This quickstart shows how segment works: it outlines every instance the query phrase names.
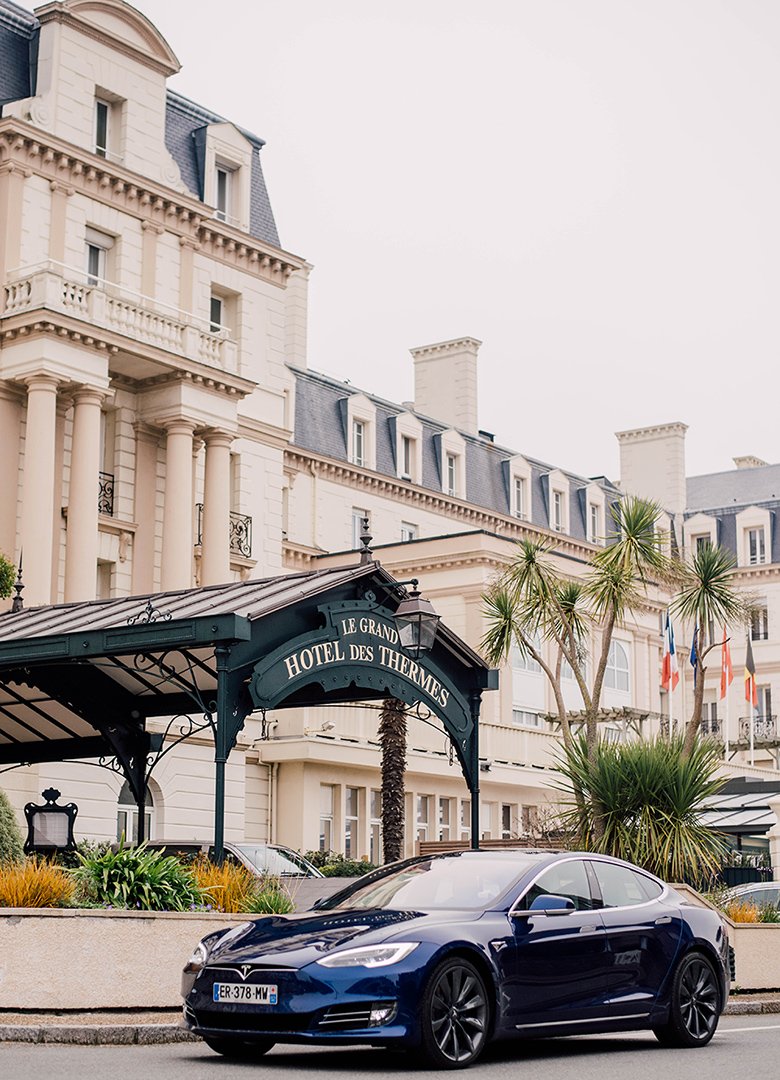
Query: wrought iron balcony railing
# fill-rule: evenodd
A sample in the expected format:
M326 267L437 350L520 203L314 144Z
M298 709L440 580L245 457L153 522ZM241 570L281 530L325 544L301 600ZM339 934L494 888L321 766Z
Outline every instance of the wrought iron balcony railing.
M230 536L230 554L246 558L252 558L252 516L244 515L231 511L229 524ZM197 545L202 545L203 519L203 512L204 508L202 503L197 503L196 507L197 511Z
M14 271L0 290L0 305L3 315L9 316L43 308L84 320L94 326L114 331L137 343L150 345L231 373L239 373L238 347L224 327L213 333L208 321L105 280L91 277L83 271L54 261L47 262Z
M114 507L114 475L100 470L99 475L98 513L113 517Z
M739 733L740 739L749 742L751 737L751 725L752 727L752 735L754 743L777 741L777 715L759 714L753 717L739 717Z

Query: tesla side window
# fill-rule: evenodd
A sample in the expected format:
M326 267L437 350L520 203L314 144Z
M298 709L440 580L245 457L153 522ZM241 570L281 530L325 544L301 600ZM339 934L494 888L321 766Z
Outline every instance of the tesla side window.
M609 908L631 906L644 903L659 896L663 890L661 885L651 879L627 867L595 861L591 863L600 887L604 906Z
M565 897L573 901L576 910L591 910L595 905L591 894L584 860L571 859L556 864L544 871L523 898L518 906L524 910L529 909L535 898L543 894Z

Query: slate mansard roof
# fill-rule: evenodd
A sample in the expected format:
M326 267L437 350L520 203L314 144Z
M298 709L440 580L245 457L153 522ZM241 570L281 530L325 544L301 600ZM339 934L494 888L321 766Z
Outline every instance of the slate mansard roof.
M780 530L776 526L777 516L780 512L780 463L748 468L736 468L731 470L688 478L686 482L686 520L701 512L717 520L717 542L735 553L737 552L737 515L749 507L756 506L769 512L771 525L767 556L770 563L780 563Z
M361 392L376 408L376 473L398 479L394 418L410 409L366 393L349 384L315 372L291 367L296 379L294 446L348 463L347 398ZM487 439L460 432L465 442L466 493L460 500L505 515L512 516L509 461L520 454ZM607 509L621 498L619 490L603 477L587 478L560 469L570 484L569 529L564 535L581 540L586 540L587 532L585 489L593 483L604 492ZM440 436L449 426L414 412L422 427L422 487L439 493L443 490ZM529 523L547 529L552 528L546 478L556 467L522 454L531 470Z
M39 23L34 15L8 0L0 0L0 116L4 104L34 95L37 70ZM167 96L165 141L167 148L179 167L183 183L193 195L202 200L204 180L198 134L209 124L226 122L224 118L169 90ZM243 129L239 129L253 146L249 234L278 247L280 243L259 157L264 140Z

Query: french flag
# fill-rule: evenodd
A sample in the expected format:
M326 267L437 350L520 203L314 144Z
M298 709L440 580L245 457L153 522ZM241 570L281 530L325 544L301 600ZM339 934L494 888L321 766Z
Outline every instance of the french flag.
M679 670L675 647L674 634L668 610L667 610L664 633L664 651L663 656L661 685L664 690L675 690L679 681Z

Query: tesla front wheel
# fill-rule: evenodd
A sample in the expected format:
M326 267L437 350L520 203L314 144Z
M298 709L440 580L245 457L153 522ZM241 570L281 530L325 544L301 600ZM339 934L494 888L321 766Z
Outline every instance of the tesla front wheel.
M481 1054L487 1042L489 1011L487 993L484 981L477 969L468 960L458 957L444 962L434 970L425 991L421 1006L422 1050L429 1064L439 1068L463 1068L473 1063Z
M672 985L669 1016L667 1023L653 1029L657 1039L664 1045L678 1047L694 1047L707 1045L714 1035L720 1014L720 990L718 977L711 962L702 953L691 953L684 957L676 970Z
M212 1050L229 1059L244 1061L251 1061L265 1054L275 1045L273 1041L268 1039L258 1040L245 1040L227 1037L217 1038L208 1037L203 1039Z

